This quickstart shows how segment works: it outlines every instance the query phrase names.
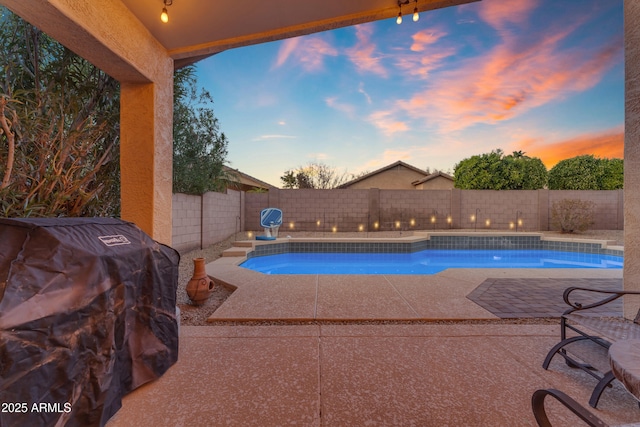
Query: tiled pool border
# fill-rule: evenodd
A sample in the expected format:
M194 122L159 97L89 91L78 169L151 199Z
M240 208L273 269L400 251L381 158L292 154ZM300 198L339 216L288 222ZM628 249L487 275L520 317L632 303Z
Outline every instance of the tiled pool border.
M292 252L293 253L329 252L338 253L410 253L428 249L539 249L621 256L625 253L622 249L608 248L605 241L581 241L577 239L565 240L556 238L550 239L540 235L486 235L482 236L468 235L431 235L421 238L414 238L409 241L386 239L382 241L358 239L351 241L324 239L303 239L299 241L295 239L279 240L254 245L253 251L247 252L247 258Z

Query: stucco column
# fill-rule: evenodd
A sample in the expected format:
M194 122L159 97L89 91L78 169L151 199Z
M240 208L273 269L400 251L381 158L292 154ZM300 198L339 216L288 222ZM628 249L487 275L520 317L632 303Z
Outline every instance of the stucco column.
M640 1L634 0L624 0L625 65L625 130L624 153L624 245L625 249L624 264L624 290L640 291L640 24ZM624 300L624 316L630 319L634 318L640 306L640 298L627 296Z
M145 84L121 82L121 114L120 118L121 134L120 162L121 166L121 217L136 224L154 239L166 244L170 245L172 236L172 159L173 69L169 66L165 73L163 81Z

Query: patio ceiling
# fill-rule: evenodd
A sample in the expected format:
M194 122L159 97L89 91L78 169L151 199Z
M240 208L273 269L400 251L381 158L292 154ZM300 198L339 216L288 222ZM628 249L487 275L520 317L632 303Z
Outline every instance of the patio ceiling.
M203 0L173 0L173 4L168 6L169 22L165 24L159 20L163 5L163 0L121 0L125 5L167 50L178 68L227 49L303 35L398 16L398 0L268 0L219 1ZM418 11L424 11L470 3L478 0L417 0ZM410 15L416 5L415 0L410 0L408 4L403 6L403 14Z

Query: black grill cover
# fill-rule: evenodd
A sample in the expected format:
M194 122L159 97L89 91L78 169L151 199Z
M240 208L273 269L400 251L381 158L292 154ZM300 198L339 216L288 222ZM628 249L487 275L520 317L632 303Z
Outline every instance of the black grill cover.
M102 426L121 406L121 398L130 391L160 376L178 360L178 326L176 318L176 295L179 255L176 251L153 240L134 224L111 218L66 218L0 219L0 405L0 426Z

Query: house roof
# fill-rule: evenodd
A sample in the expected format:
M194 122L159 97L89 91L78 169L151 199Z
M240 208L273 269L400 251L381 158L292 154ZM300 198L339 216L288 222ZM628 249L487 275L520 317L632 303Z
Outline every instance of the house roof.
M276 189L277 187L249 175L236 169L231 168L227 166L223 166L223 169L227 172L233 175L234 178L237 178L236 182L240 184L245 185L267 189Z
M402 166L406 168L414 171L418 173L423 174L426 178L429 174L425 171L402 161L396 161L396 162L376 170L360 177L343 184L336 188L346 188L356 183L367 179L383 172L394 168L398 166Z
M450 175L440 171L431 174L422 179L412 182L412 185L416 186L439 177L442 177L449 180L454 181L454 178Z

